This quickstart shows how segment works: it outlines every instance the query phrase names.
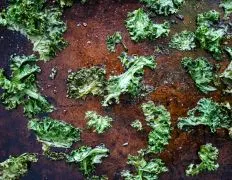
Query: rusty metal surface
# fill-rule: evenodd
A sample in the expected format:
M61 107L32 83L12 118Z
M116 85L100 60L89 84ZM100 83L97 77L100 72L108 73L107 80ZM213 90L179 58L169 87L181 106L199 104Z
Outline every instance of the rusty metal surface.
M103 143L110 149L110 156L103 160L102 164L97 167L97 174L105 174L111 179L120 179L120 171L127 167L126 163L128 154L135 154L140 149L146 147L148 128L142 133L137 132L129 125L133 120L140 119L145 126L144 117L140 107L141 103L152 99L157 104L163 104L170 112L172 116L172 124L174 128L171 141L164 152L158 155L164 160L170 170L159 179L168 180L199 179L222 180L232 179L232 144L227 132L223 130L219 131L215 134L211 134L208 128L198 127L190 134L178 130L176 126L178 117L186 115L187 110L194 107L199 99L203 97L211 97L218 101L226 100L232 102L232 98L224 96L218 91L205 96L198 91L190 78L180 66L181 57L188 56L196 57L204 56L215 63L209 54L201 50L197 50L190 52L182 52L171 50L165 54L160 55L154 52L157 45L166 47L172 34L186 29L195 30L195 20L197 13L212 9L222 10L218 8L219 0L188 0L180 13L185 17L183 23L174 16L162 18L154 17L154 21L161 22L165 19L178 21L171 28L171 35L167 38L162 38L151 42L147 41L136 44L131 41L125 28L124 23L127 13L142 6L135 0L122 1L110 0L99 0L87 5L74 4L73 7L65 10L64 19L68 26L68 30L65 34L65 39L69 42L69 46L64 50L52 61L45 63L41 62L42 73L37 77L43 94L47 95L58 109L50 115L54 118L62 119L78 127L84 128L86 123L84 119L85 110L94 110L103 115L108 115L114 118L113 127L102 136L85 129L82 134L82 142L76 144L77 148L81 143L93 146ZM107 35L116 31L121 31L130 54L147 55L156 55L158 66L154 71L146 70L145 77L146 82L157 87L156 91L143 99L133 101L123 96L120 104L104 108L100 105L101 99L94 97L88 97L85 101L66 99L66 80L69 69L75 70L85 67L102 64L106 65L107 75L118 74L123 71L121 64L117 57L124 48L117 47L117 53L110 54L106 49L105 40ZM26 129L27 119L23 117L22 109L7 111L0 104L0 162L6 159L10 155L17 155L26 152L41 152L41 145L37 143L33 134ZM22 179L27 180L48 179L64 180L84 179L76 166L60 162L52 162L42 156L38 163L32 165L28 174ZM219 161L220 167L215 173L203 173L193 178L186 178L184 171L191 162L198 162L197 152L200 146L209 142L213 143L220 151ZM9 59L11 54L32 54L31 44L22 36L18 33L10 31L0 27L0 67L9 70ZM47 77L54 66L59 70L55 80L51 80ZM226 60L221 63L223 70L229 62ZM5 1L0 1L1 8L5 5ZM129 143L127 147L122 146L125 142ZM82 25L87 22L87 26Z

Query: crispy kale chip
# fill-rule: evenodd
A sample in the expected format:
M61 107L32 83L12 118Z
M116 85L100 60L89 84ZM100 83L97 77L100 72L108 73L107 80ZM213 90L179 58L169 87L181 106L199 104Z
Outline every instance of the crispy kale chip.
M80 168L80 170L85 174L83 175L89 176L94 172L96 163L97 164L99 164L102 162L102 158L108 157L109 150L103 145L99 146L94 147L96 148L92 148L87 146L83 146L71 152L71 154L67 157L67 161L73 163L71 162L78 164L78 165Z
M151 56L146 56L148 57L142 56L128 56L126 52L121 54L120 59L122 63L126 70L127 71L122 74L117 76L111 76L108 81L106 89L107 93L108 94L104 97L103 106L108 106L109 103L110 105L114 99L116 103L119 103L119 99L120 95L127 93L130 95L134 96L134 97L139 95L142 91L146 91L144 86L142 82L142 80L144 72L143 68L146 67L153 69L156 67L156 63L153 57Z
M11 71L12 73L9 79L4 75L4 70L0 68L0 86L4 91L1 97L2 103L5 105L7 109L12 109L17 108L18 105L23 105L24 109L25 116L32 117L40 113L52 112L54 108L49 103L39 92L37 86L35 77L36 73L41 71L39 67L34 63L38 60L35 56L31 55L32 56L16 56L11 58Z
M232 60L232 48L230 47L225 47L225 50L228 54L230 59Z
M141 153L140 152L138 156L134 156L130 155L128 157L128 164L134 167L135 171L134 173L128 170L125 170L121 172L121 176L126 180L149 180L158 180L160 174L161 174L168 171L164 163L161 159L157 158L158 159L152 159L148 161L145 160L143 154Z
M52 147L70 148L74 142L76 142L80 140L80 129L76 128L69 124L62 121L55 120L48 117L47 117L42 120L36 119L34 119L29 121L28 126L29 129L33 130L37 137L37 140Z
M10 3L8 8L4 10L0 13L0 24L7 27L12 30L18 31L24 35L29 39L30 39L33 44L33 50L38 52L41 60L48 60L55 56L57 52L62 50L67 44L62 37L64 32L66 31L66 25L61 19L62 11L56 8L45 8L45 0L15 0Z
M204 125L209 127L212 133L216 131L216 129L223 128L229 129L232 125L232 113L230 109L226 106L213 101L212 99L203 98L198 101L198 102L196 107L191 110L188 111L187 116L188 117L183 117L179 118L178 127L183 130L188 131L192 129L194 127L200 125Z
M219 165L217 162L218 157L219 153L218 149L216 147L212 146L213 145L209 143L205 145L200 146L200 152L199 150L198 154L201 160L201 163L196 165L194 164L190 164L186 170L186 174L189 176L193 176L197 175L202 172L207 171L214 171L218 169Z
M176 34L173 36L169 45L170 47L183 51L191 50L195 48L196 47L195 40L195 34L193 32L187 31L182 31L181 33L177 34Z
M133 121L130 125L132 125L130 126L136 129L138 131L142 131L143 129L142 123L138 120Z
M9 159L5 160L5 161L0 163L0 179L3 180L15 180L19 179L24 175L27 173L28 169L28 165L33 162L37 162L38 161L37 154L28 153L24 153L17 157L14 157L10 156Z
M229 65L220 76L221 79L223 83L226 87L224 91L224 92L232 94L232 63L231 61Z
M162 36L167 36L169 33L169 23L167 22L162 23L164 24L154 24L145 11L144 13L144 10L140 8L141 9L136 10L132 12L128 13L128 17L126 21L126 27L129 32L130 35L132 40L136 42L142 41L143 40L148 39L152 40L158 38Z
M217 11L211 10L211 11L203 13L198 15L197 20L197 27L198 25L195 35L196 35L196 39L199 41L201 48L202 48L211 52L216 59L220 59L222 52L221 44L223 40L225 37L227 31L227 27L223 27L217 28L215 27L215 23L218 23L220 19L220 15Z
M157 106L151 101L142 104L142 109L146 118L146 120L148 124L152 129L148 136L148 152L157 153L159 153L163 151L165 147L169 142L170 137L171 139L171 135L170 135L172 130L171 123L171 118L170 114L163 105Z
M92 176L86 179L89 180L108 180L108 177L104 175L103 176L99 176L93 175L95 176Z
M146 6L156 13L160 15L164 15L166 16L172 14L177 13L182 5L183 5L184 1L185 0L139 0L142 2L146 4Z
M102 96L104 92L105 86L106 76L105 78L106 73L105 69L100 67L96 67L94 66L90 68L84 68L76 72L73 72L68 75L67 84L68 88L68 92L67 90L68 97L77 99L80 98L84 98L89 94Z
M107 45L107 49L111 52L115 52L116 45L120 43L122 43L122 37L120 32L115 32L113 35L109 36L107 36L107 40L106 41Z
M217 90L216 88L211 85L215 79L214 68L212 64L210 64L206 58L201 57L194 60L192 58L186 57L181 61L182 66L189 74L195 83L198 88L201 92L206 93L211 92Z
M102 116L97 114L96 112L92 111L87 111L85 117L86 118L88 122L87 123L88 128L94 128L94 132L98 132L96 133L101 134L111 127L111 123L113 120L111 117L107 116Z
M222 7L225 11L225 17L228 17L232 12L232 1L230 0L222 0L221 5L220 3L220 7Z

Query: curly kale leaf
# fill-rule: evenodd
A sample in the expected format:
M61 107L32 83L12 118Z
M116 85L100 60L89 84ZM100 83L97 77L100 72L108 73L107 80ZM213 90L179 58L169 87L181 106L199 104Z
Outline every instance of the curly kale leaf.
M99 164L102 162L102 158L108 157L109 150L103 145L99 146L94 147L96 148L92 148L87 146L83 146L79 148L76 150L72 151L70 155L68 155L67 160L69 162L73 162L79 165L80 169L84 174L84 175L89 176L94 172L96 163L97 164Z
M141 154L137 155L139 156L135 156L129 155L128 158L128 164L133 166L135 170L135 172L134 173L129 171L130 170L125 170L121 172L121 176L126 180L140 180L145 179L154 180L158 180L160 174L161 174L168 171L163 161L160 159L159 158L150 160L148 161L145 160L143 155Z
M126 27L129 32L131 39L137 42L147 39L153 40L162 36L167 36L169 33L169 23L167 22L162 23L164 24L154 24L145 11L144 13L144 10L140 8L141 9L136 10L132 12L128 13L128 17L126 21Z
M232 60L232 48L230 47L225 47L225 50L228 54L230 59Z
M55 120L51 118L47 117L42 120L36 119L34 119L29 121L28 126L29 129L33 130L37 137L38 141L50 146L53 147L70 148L74 142L76 142L80 140L80 129L76 128L69 124L62 121Z
M138 120L133 121L130 125L132 125L130 126L136 129L138 131L142 131L143 129L142 123Z
M221 79L223 83L226 87L226 89L224 90L227 94L228 93L232 94L232 61L227 68L225 70L220 76Z
M111 117L98 115L96 112L92 111L87 111L85 117L86 118L88 122L87 121L87 126L90 128L94 128L94 132L98 132L96 133L100 134L104 132L111 127L111 123L113 120Z
M142 109L147 122L148 122L148 124L152 129L148 137L148 152L159 153L163 151L165 147L169 142L170 137L171 139L171 135L170 135L172 130L171 123L171 118L170 114L166 109L164 106L160 105L161 106L157 106L151 101L142 104Z
M169 45L170 47L183 51L194 49L196 47L195 40L195 34L193 32L187 31L182 31L181 33L177 34L176 34L173 36Z
M140 0L140 2L142 2L146 4L146 6L156 13L160 15L164 15L166 16L172 14L177 13L182 5L183 5L184 1L185 0Z
M227 31L227 27L221 28L215 28L215 27L214 23L218 23L219 19L220 19L220 15L217 11L211 10L211 11L203 13L198 15L197 20L197 24L198 26L195 35L196 35L196 39L199 41L201 48L202 48L211 52L216 59L220 59L222 52L221 44L223 40L225 37Z
M216 88L210 85L211 84L212 84L215 79L214 69L213 65L208 62L208 60L202 57L195 60L191 59L193 58L185 57L181 62L182 65L190 75L194 82L201 92L206 93L217 90Z
M68 97L77 99L80 98L84 98L89 94L102 96L104 92L105 86L106 77L105 79L106 72L104 68L93 66L95 67L88 68L84 68L76 72L72 72L68 77L67 82L68 89L67 94L68 92Z
M19 179L24 175L27 173L28 169L28 165L33 162L37 162L38 161L37 154L28 153L24 153L17 157L14 157L10 156L9 159L5 160L5 161L0 163L0 179L5 180L15 180Z
M107 49L111 52L115 52L116 45L120 43L122 43L122 37L120 32L115 32L113 35L109 36L107 36L107 40L106 41L107 45Z
M216 147L212 146L213 145L209 143L205 145L200 146L200 152L199 150L198 154L201 160L201 163L196 165L194 164L190 164L186 170L186 174L189 176L194 176L199 174L200 173L204 171L214 171L218 169L219 165L217 162L218 157L219 153L218 149Z
M220 7L222 7L225 11L225 17L228 17L232 12L232 1L230 0L222 0L221 4L220 2Z
M124 66L127 70L123 74L116 76L111 76L108 81L106 89L107 93L108 94L104 97L103 106L108 106L109 103L110 105L114 99L116 103L119 103L119 99L120 95L127 93L133 96L137 96L143 91L145 87L143 86L142 79L144 72L143 68L146 67L153 69L156 67L156 63L153 57L151 56L146 57L144 56L129 56L125 53L122 53L120 59Z
M0 68L0 86L4 91L1 97L2 102L6 107L8 109L12 109L17 108L18 105L23 105L24 109L25 116L32 117L40 113L52 112L54 108L49 103L39 92L37 86L35 77L36 73L41 71L39 67L35 63L37 60L35 56L31 55L32 56L16 56L11 58L11 71L12 73L9 80L4 74L4 70Z
M203 98L198 101L198 102L196 107L191 110L190 109L187 113L188 117L183 117L179 118L178 127L183 130L187 131L191 130L194 126L203 125L207 126L210 128L211 132L215 132L217 130L215 129L224 128L229 129L232 125L232 114L231 110L227 107L218 103L213 101L212 99Z
M7 9L3 10L0 14L0 24L7 27L12 30L18 31L24 35L29 39L30 39L33 44L33 50L38 52L41 60L48 60L55 56L57 52L62 50L67 44L62 37L64 32L66 31L66 25L61 19L62 11L56 8L45 8L45 1L41 0L19 0L15 1L11 1L11 2Z

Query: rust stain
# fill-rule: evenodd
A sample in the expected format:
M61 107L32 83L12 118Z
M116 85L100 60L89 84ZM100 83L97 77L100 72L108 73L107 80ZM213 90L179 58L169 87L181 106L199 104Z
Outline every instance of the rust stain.
M167 164L170 171L160 177L164 180L201 179L222 180L231 179L232 173L232 156L231 152L232 146L231 142L226 131L220 130L215 134L211 134L208 128L202 127L195 128L194 132L188 133L178 130L176 126L178 117L185 116L188 109L193 108L198 100L204 96L196 88L190 78L180 66L181 57L188 56L196 57L203 56L214 62L209 54L201 50L197 50L190 52L179 52L171 49L168 54L156 54L155 46L166 47L171 36L159 39L152 42L147 41L137 44L132 42L124 25L127 13L142 6L135 0L122 1L118 0L98 0L85 5L76 4L71 8L65 9L64 19L68 26L68 30L65 34L65 39L69 42L69 46L52 61L45 63L41 62L42 73L37 77L43 93L47 95L57 108L52 114L53 118L62 119L78 127L85 128L86 124L84 117L86 110L94 110L103 115L108 115L114 118L113 126L109 131L101 135L94 134L90 130L84 129L82 136L82 142L76 145L86 144L93 146L103 143L110 149L110 156L99 165L96 171L98 175L105 174L111 179L120 179L120 172L127 167L126 163L128 154L135 154L140 149L146 147L149 128L145 128L144 132L137 132L129 126L133 120L140 119L144 125L146 124L140 107L142 103L151 100L158 104L163 104L170 112L172 116L173 131L170 143L164 152L154 157L160 156ZM121 97L121 104L103 108L100 103L101 99L97 97L88 97L84 100L75 100L66 98L66 78L70 69L74 70L95 65L105 65L107 70L107 76L114 74L120 74L123 70L120 62L117 58L124 47L119 46L116 53L109 53L106 48L105 40L107 35L117 31L121 31L125 42L129 50L129 54L148 55L156 55L158 66L154 71L146 70L145 75L145 81L158 89L143 99L132 101L127 96ZM13 111L7 111L0 105L0 162L10 155L16 155L25 152L41 152L41 145L36 142L34 135L29 132L26 127L27 120L23 117L21 108ZM75 165L69 165L63 162L52 162L42 157L38 163L31 166L31 171L22 179L84 179ZM188 164L198 161L197 152L201 144L211 142L220 149L219 163L220 167L215 173L204 173L194 178L186 178L184 171ZM171 35L186 29L194 31L196 14L211 9L218 9L219 0L193 1L188 0L180 13L185 17L183 23L174 16L168 17L154 17L154 21L159 22L166 20L175 20L179 24L173 24L171 28ZM1 57L0 66L9 70L9 58L11 54L32 54L30 43L18 33L9 31L4 28L0 28L0 49ZM232 98L224 96L218 91L207 96L219 101L227 100L232 102ZM55 80L49 80L49 74L54 65L59 70ZM220 64L225 68L229 61L224 61ZM128 141L128 146L122 146ZM82 25L87 22L87 26Z

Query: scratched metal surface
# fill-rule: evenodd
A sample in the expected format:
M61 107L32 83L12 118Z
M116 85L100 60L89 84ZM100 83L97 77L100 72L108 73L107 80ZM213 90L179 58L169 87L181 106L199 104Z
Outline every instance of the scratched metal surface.
M218 101L232 101L231 97L223 96L219 91L204 96L197 90L189 76L183 70L180 65L181 58L185 56L199 57L204 56L215 63L209 54L199 49L191 52L181 52L173 50L166 50L164 54L157 54L154 50L157 45L166 47L171 35L185 29L194 30L196 14L211 9L222 10L218 8L219 0L188 0L179 14L184 14L184 22L174 16L168 17L154 17L154 21L161 22L165 20L174 20L178 23L172 25L170 36L150 42L146 41L142 43L134 44L130 39L124 25L127 13L142 6L135 0L120 1L114 0L99 0L86 5L75 4L72 8L66 9L63 17L69 28L64 36L69 43L68 47L64 50L52 61L45 63L41 62L42 73L38 77L38 81L41 87L41 92L49 97L50 100L58 109L50 115L54 118L62 119L78 127L85 128L84 114L86 110L94 110L104 115L108 115L114 118L113 126L110 130L102 135L98 135L88 130L84 130L82 136L82 142L75 145L77 147L82 144L94 146L103 143L110 149L110 155L101 165L97 166L97 175L105 174L111 179L120 179L120 171L127 167L126 163L128 154L135 154L140 149L146 147L149 128L140 134L130 127L130 123L135 119L139 119L145 124L144 117L140 107L141 103L152 99L157 104L163 104L170 112L172 116L172 124L174 128L171 141L164 152L155 156L160 156L165 162L170 170L159 178L165 180L175 180L192 179L229 180L232 176L232 144L226 131L222 130L212 135L206 127L198 127L190 134L178 130L176 126L178 117L185 116L188 109L193 108L198 100L203 97L211 97ZM124 48L118 47L116 53L110 54L106 49L105 40L107 35L116 31L121 31L130 54L147 55L156 55L158 66L154 71L146 70L145 77L146 82L157 87L156 91L143 99L133 101L123 96L120 104L104 108L100 104L100 99L96 97L88 97L85 101L66 99L66 80L69 69L75 70L94 65L106 65L107 75L121 73L123 69L117 57ZM25 152L41 152L41 145L37 143L33 134L26 129L27 119L23 117L22 108L15 110L7 111L0 104L0 162L6 159L10 155L18 155ZM38 163L32 164L29 173L21 179L27 180L48 179L64 180L84 179L76 166L67 164L63 162L53 162L41 156ZM6 69L9 73L9 59L12 54L24 54L28 55L32 53L32 47L25 37L16 32L9 31L5 28L0 27L0 67ZM188 164L199 161L197 154L199 146L208 142L212 143L220 149L219 161L220 167L215 173L203 173L193 178L186 178L184 171ZM55 65L59 71L55 80L48 80L49 73ZM220 63L223 70L228 63L228 59ZM6 1L0 0L1 9L6 6ZM126 142L130 143L125 147L121 146ZM81 24L87 23L86 28Z

